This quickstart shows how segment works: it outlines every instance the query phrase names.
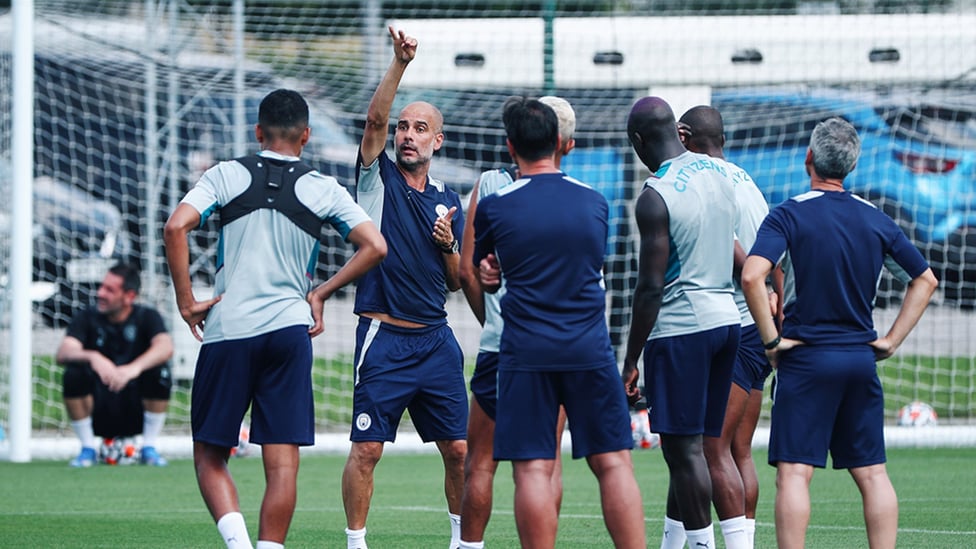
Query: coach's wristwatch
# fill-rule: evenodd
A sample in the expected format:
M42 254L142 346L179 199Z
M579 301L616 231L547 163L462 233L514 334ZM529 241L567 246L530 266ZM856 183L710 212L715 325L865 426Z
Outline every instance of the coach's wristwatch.
M448 254L459 254L459 243L456 239L448 246L440 246L443 253Z

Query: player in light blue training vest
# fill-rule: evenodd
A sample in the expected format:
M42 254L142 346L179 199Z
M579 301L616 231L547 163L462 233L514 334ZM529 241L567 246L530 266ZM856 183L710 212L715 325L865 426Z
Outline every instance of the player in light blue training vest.
M643 352L646 390L652 429L661 434L662 451L671 473L663 547L669 547L669 527L684 525L689 546L715 547L711 516L711 480L702 447L704 435L718 437L721 432L740 332L740 316L734 300L733 255L737 207L730 166L722 160L684 150L670 106L660 98L646 97L636 103L629 114L627 132L636 153L652 173L638 199L635 214L641 237L638 278L635 291L631 326L622 374L631 399L639 398L637 362Z
M314 412L311 380L312 358L311 338L323 331L323 304L336 290L360 277L382 259L388 249L378 229L335 178L322 175L301 162L299 157L310 136L308 106L299 93L290 90L275 90L261 101L255 133L262 152L219 164L208 170L188 193L167 221L164 233L166 253L180 313L196 337L203 340L194 375L191 411L195 467L201 493L229 549L251 548L233 479L226 465L232 448L237 446L241 422L249 407L251 411L250 441L261 445L266 472L270 470L261 511L258 547L284 543L296 503L299 447L314 444ZM219 212L220 235L214 299L196 301L191 285L187 236L213 213ZM311 282L318 256L320 232L327 222L359 249L333 277L313 289Z
M445 305L448 292L459 290L459 243L463 235L464 219L458 194L427 174L433 153L441 147L443 119L436 107L422 101L409 104L399 113L394 139L397 160L391 160L385 151L390 111L401 77L417 50L417 40L389 28L395 57L370 101L358 162L357 199L378 225L390 248L386 259L358 283L354 313L359 314L355 356L355 380L351 434L352 445L342 479L342 493L347 522L347 547L365 548L366 523L373 487L373 474L386 442L394 442L403 413L408 410L418 433L424 442L435 442L443 458L452 548L460 544L460 514L468 405L461 349L447 320Z
M735 259L734 263L735 299L739 311L741 332L721 437L704 436L704 449L713 486L712 498L727 549L751 549L754 543L755 517L759 486L751 449L753 436L761 411L764 383L771 370L755 325L738 282L738 276L747 254L754 242L760 224L768 213L768 205L763 195L747 172L729 161L737 202ZM679 134L687 150L718 158L724 158L723 148L725 141L722 116L715 108L702 105L688 110L678 121ZM671 529L670 542L675 543L684 538L683 529L676 527ZM777 268L778 283L774 297L782 294L781 273Z
M775 515L777 542L780 547L803 547L810 514L809 484L816 468L825 468L829 451L835 469L848 469L861 492L869 547L895 548L898 525L898 500L887 473L884 434L884 399L875 361L891 357L922 316L938 283L926 261L893 220L868 202L844 190L843 181L854 168L860 152L860 140L853 126L840 118L831 118L815 126L805 160L812 191L793 197L772 210L763 223L742 272L742 286L768 356L778 370L769 446L769 463L777 467ZM882 266L890 256L911 279L899 313L885 337L878 337L873 324L872 310ZM766 308L765 278L787 251L795 281L795 296L786 304L782 332L778 331Z

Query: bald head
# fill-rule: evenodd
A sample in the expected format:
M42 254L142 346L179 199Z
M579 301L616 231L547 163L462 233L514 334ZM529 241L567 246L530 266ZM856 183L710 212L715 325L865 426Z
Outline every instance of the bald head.
M653 171L657 170L664 161L682 154L685 150L678 135L675 118L671 107L662 98L650 96L642 98L635 103L630 112L627 125L628 136L635 151L647 167Z
M723 120L718 110L710 106L702 105L689 109L679 120L679 125L684 125L687 133L684 143L686 148L691 151L705 154L715 157L723 157L722 149L725 142Z
M417 101L409 104L401 110L399 120L424 121L430 129L436 133L442 133L443 129L443 116L438 108L429 103L421 101Z

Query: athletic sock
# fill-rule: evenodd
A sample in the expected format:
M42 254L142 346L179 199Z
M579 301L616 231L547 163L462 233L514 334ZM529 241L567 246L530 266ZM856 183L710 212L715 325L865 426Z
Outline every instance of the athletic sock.
M217 528L225 542L227 549L254 549L250 541L243 515L239 512L232 512L224 515L217 521Z
M255 549L284 549L285 546L283 544L275 542L263 540L259 540L256 545Z
M688 546L695 548L699 547L708 548L715 548L715 541L714 530L712 524L710 524L703 528L695 530L686 530L687 540Z
M96 447L95 436L93 430L93 425L91 416L82 419L70 421L73 430L80 441L83 448L90 448L94 449Z
M484 541L476 541L478 542L470 541L465 541L461 540L459 547L461 549L484 549L485 545Z
M448 512L450 521L451 533L450 549L457 549L460 545L461 539L460 535L461 523L461 519L460 515L455 514Z
M166 416L166 412L158 413L144 411L143 444L144 447L155 447L157 442L158 437L163 428Z
M347 549L368 549L365 541L366 531L366 527L356 530L352 530L348 528L344 529L347 536Z
M754 542L756 527L756 518L746 518L746 531L748 536L750 549L754 548Z
M675 520L669 517L665 517L664 531L661 543L661 549L683 549L687 538L684 527L683 522Z
M723 520L719 523L725 542L726 549L750 549L750 545L747 524L747 520L744 515Z

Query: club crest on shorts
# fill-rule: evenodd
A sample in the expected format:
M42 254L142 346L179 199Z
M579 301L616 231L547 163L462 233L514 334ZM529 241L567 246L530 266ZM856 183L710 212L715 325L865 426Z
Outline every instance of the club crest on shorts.
M435 212L438 218L442 218L446 216L449 210L447 206L443 204L438 204L435 208Z
M361 431L365 431L370 428L372 422L371 418L368 413L363 412L358 415L356 419L356 425L357 429Z

